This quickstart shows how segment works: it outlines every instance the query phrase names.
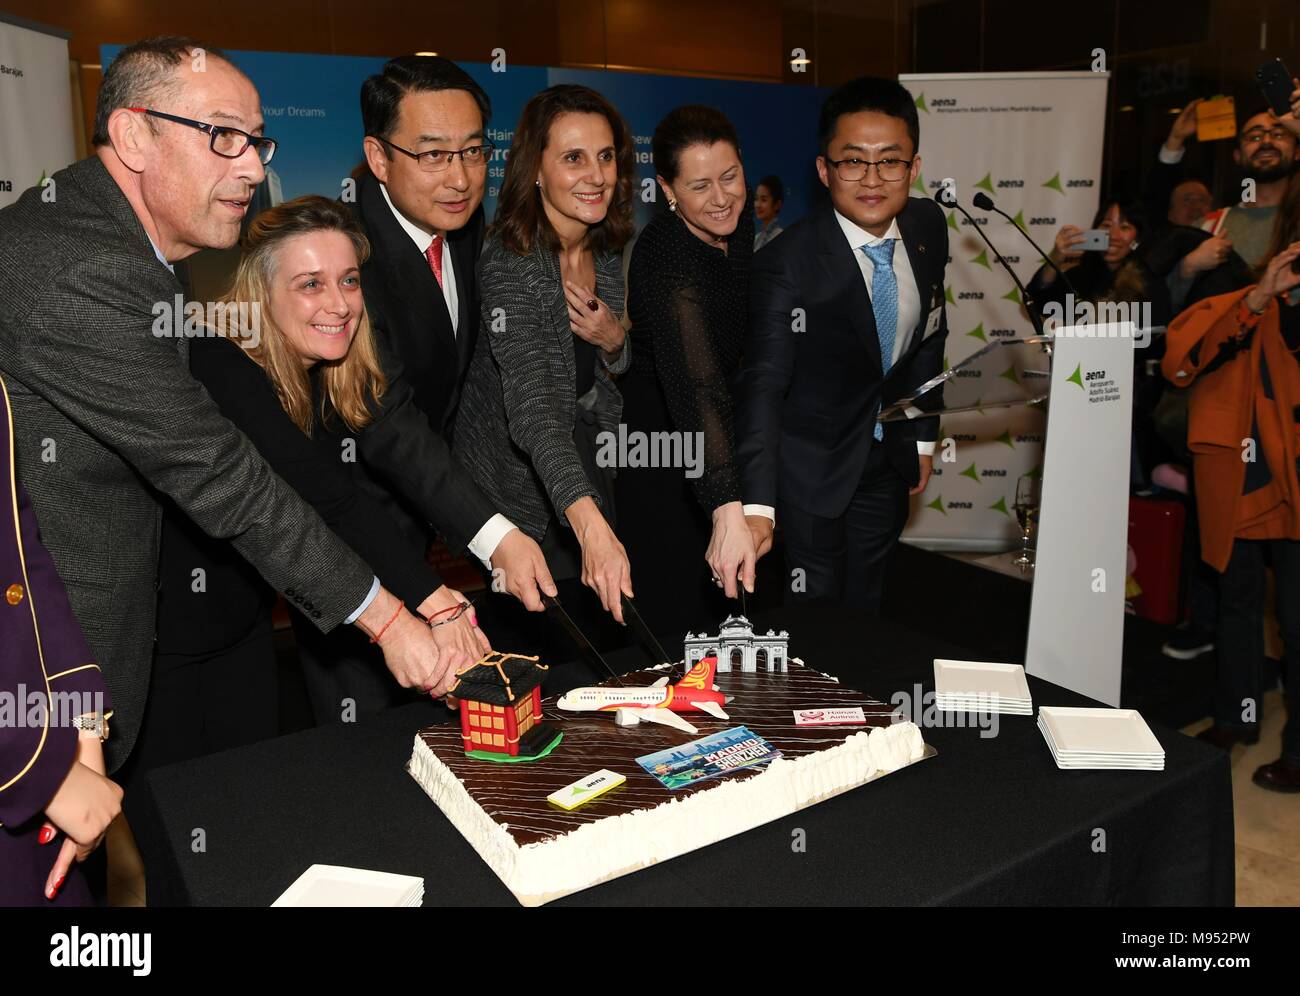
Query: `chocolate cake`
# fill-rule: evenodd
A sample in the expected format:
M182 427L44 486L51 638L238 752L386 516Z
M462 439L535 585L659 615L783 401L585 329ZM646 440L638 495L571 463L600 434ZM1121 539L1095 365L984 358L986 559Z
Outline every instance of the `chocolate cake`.
M736 672L717 675L717 685L729 696L727 721L691 711L686 716L702 736L743 725L770 742L782 756L763 767L739 770L721 779L670 791L639 765L635 759L694 739L684 732L658 725L617 726L610 713L572 713L558 710L554 696L543 700L543 717L563 730L564 741L549 758L526 764L496 765L465 757L459 725L432 726L417 733L408 770L524 906L538 905L766 823L932 755L912 722L895 722L890 707L794 660L786 673ZM603 768L624 775L627 783L569 812L549 803L546 796ZM795 726L795 710L862 707L866 726ZM665 673L662 668L624 675L623 685L650 685Z

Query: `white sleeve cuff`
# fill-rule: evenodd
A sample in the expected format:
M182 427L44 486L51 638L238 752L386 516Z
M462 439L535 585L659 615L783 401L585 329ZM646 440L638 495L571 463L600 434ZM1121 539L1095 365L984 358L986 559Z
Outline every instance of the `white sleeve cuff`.
M743 504L742 511L745 516L755 515L765 517L775 523L775 509L771 506L756 504Z
M496 513L478 531L468 545L469 550L484 566L489 572L492 570L491 557L506 534L517 527L502 514Z
M355 611L344 620L344 625L349 625L355 622L369 607L376 597L381 587L379 578L375 575L369 593Z
M1160 162L1170 165L1175 165L1181 162L1184 157L1185 152L1185 148L1174 151L1169 150L1162 142L1158 152L1158 158Z
M919 455L933 455L936 447L936 441L927 441L917 440L917 451Z

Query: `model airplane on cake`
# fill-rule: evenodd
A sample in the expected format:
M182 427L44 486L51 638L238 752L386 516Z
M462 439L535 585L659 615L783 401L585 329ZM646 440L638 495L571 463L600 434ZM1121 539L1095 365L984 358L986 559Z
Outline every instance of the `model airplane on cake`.
M617 725L633 725L644 720L674 727L690 734L698 733L697 728L679 716L679 712L698 711L726 721L729 717L722 707L727 699L714 683L717 666L717 656L704 657L676 683L670 684L666 676L647 687L592 686L573 689L559 698L557 705L562 710L578 712L614 712Z

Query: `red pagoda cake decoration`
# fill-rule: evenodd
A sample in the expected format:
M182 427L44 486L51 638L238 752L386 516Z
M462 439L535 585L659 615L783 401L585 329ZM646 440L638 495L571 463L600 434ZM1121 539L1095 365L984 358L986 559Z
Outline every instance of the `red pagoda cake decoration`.
M469 757L500 762L519 762L539 759L547 755L558 745L564 734L554 725L543 721L540 686L549 669L535 657L494 651L457 674L457 680L449 692L458 699L464 750Z

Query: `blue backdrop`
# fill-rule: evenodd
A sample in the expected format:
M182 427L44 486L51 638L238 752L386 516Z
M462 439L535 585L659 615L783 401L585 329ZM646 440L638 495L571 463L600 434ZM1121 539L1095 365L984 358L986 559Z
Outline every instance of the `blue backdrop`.
M494 72L489 63L460 63L488 92L494 107L488 135L498 147L497 160L491 168L484 207L491 218L510 138L524 104L535 93L556 83L579 83L600 91L622 111L637 138L638 169L642 178L654 178L649 140L658 121L671 109L687 102L713 105L728 115L740 136L747 179L752 187L764 174L779 174L788 189L781 221L784 226L806 212L820 186L814 170L817 113L827 91L817 87L662 76L636 73L507 65L505 72ZM382 69L384 58L236 51L229 56L256 83L262 100L267 134L279 143L272 165L286 199L309 193L339 196L344 179L363 158L359 97L362 80ZM106 67L122 46L102 46L101 57ZM651 205L641 205L640 222L648 220Z

